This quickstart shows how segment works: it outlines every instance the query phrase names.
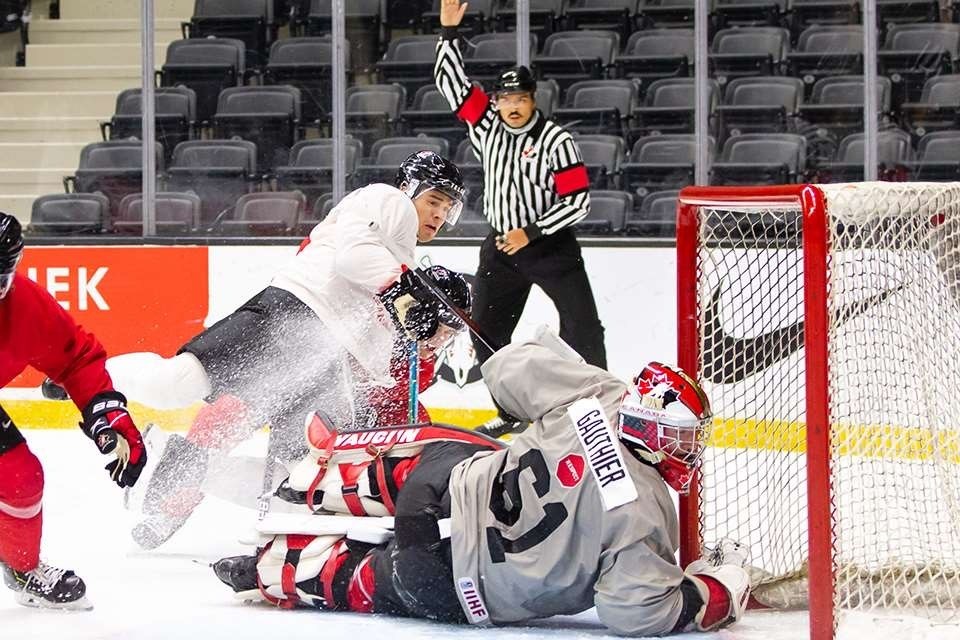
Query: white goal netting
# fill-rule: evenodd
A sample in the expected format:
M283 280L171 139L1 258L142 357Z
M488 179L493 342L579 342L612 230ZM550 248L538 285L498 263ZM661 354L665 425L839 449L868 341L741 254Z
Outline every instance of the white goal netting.
M840 610L885 607L914 610L941 621L960 621L960 184L864 183L823 186L829 244L827 292L804 283L802 205L739 201L729 196L698 207L697 296L700 376L717 417L702 475L700 525L703 541L727 537L749 543L754 558L757 600L776 607L805 606L807 593L806 389L805 385L804 296L826 296L829 313L828 346L830 449L835 607Z

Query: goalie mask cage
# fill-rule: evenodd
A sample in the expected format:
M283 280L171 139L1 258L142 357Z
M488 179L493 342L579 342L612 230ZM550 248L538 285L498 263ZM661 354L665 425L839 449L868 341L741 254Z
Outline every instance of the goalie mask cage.
M749 544L755 603L776 608L810 608L811 639L833 639L843 611L895 608L939 622L956 623L960 617L960 299L960 183L861 183L772 187L687 188L681 192L677 227L679 364L702 382L716 415L698 481L681 506L681 560L685 564L700 555L700 545L726 537Z

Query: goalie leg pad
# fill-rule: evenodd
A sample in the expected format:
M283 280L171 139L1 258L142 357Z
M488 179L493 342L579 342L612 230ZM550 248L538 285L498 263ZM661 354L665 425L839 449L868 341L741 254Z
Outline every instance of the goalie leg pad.
M370 613L373 609L373 596L376 590L370 554L371 546L347 540L343 537L334 535L320 536L289 534L278 536L263 550L257 563L258 585L264 598L282 608L291 608L302 605L328 609Z
M749 576L742 567L730 564L715 566L697 560L689 566L685 573L685 579L695 586L703 604L696 613L693 620L686 630L694 630L707 631L727 626L737 621L742 615L746 607L750 592Z

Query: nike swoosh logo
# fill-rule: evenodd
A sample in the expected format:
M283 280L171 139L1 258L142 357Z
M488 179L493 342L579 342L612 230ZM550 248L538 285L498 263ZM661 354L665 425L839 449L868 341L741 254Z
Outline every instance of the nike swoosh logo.
M717 384L730 384L739 382L787 358L804 347L805 320L799 321L752 338L736 338L726 333L722 325L719 306L721 292L719 284L712 293L710 303L704 310L703 378ZM830 323L835 326L846 322L867 311L903 289L906 285L901 285L841 307Z

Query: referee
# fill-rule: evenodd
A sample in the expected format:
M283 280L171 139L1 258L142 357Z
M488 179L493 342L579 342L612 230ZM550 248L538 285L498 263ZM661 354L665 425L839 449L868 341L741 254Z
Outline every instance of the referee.
M473 301L474 319L496 344L508 344L521 315L532 285L537 284L555 304L560 317L560 336L590 363L605 369L604 334L577 240L571 227L588 215L590 204L588 175L572 135L536 110L535 97L536 83L527 67L510 68L499 75L492 100L480 87L472 85L464 71L457 30L468 4L455 0L441 0L441 35L434 72L437 87L458 117L468 125L469 139L482 164L485 178L483 210L494 231L482 242ZM489 433L503 433L516 428L517 420L500 410L499 416L482 427ZM482 363L492 354L475 340L475 348Z

